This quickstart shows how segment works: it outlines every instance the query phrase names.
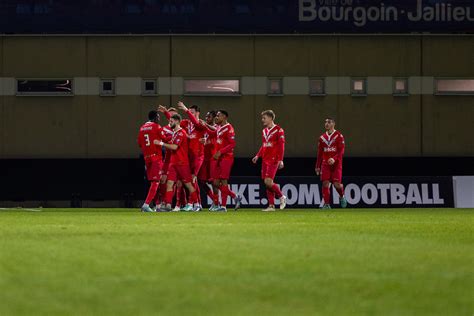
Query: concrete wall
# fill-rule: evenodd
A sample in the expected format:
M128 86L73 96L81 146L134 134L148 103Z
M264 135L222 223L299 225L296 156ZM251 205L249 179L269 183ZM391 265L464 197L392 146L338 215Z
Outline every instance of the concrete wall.
M173 105L179 100L200 105L204 112L211 109L224 108L230 112L230 119L237 131L237 156L252 156L259 147L261 129L259 114L264 109L273 108L277 114L277 121L285 128L287 135L287 156L299 157L315 155L315 140L323 130L322 121L327 116L336 117L338 128L346 135L347 155L354 156L474 156L474 96L436 96L432 94L413 94L409 97L397 98L389 94L372 94L366 97L352 97L346 91L321 97L312 97L306 94L293 94L285 92L285 96L245 95L238 97L183 97L180 93L162 94L153 98L130 94L102 98L93 92L69 97L31 97L0 94L0 158L53 158L134 157L138 155L135 137L139 126L146 118L147 111L158 104ZM429 37L409 36L310 36L284 37L245 36L237 37L190 36L56 37L9 37L0 37L0 78L7 78L0 85L4 92L12 82L11 78L87 78L108 78L127 77L131 78L204 77L351 77L474 77L474 36Z

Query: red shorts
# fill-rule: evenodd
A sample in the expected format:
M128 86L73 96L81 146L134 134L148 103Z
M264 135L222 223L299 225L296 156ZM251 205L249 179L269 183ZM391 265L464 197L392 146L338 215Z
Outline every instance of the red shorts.
M276 175L278 168L278 161L277 163L267 162L262 162L261 177L262 179L269 178L274 179Z
M233 165L234 160L233 158L231 159L217 159L219 160L212 159L211 162L211 178L215 180L217 179L224 180L228 180L230 177L231 170Z
M147 175L147 179L150 181L159 181L162 168L162 161L160 160L147 160L149 161L145 161L145 166Z
M192 176L191 174L189 165L174 164L170 164L169 167L168 171L167 180L169 180L175 182L179 180L180 180L185 183L191 182L192 180Z
M190 152L189 155L189 159L191 171L191 175L192 174L197 176L201 167L203 164L204 159L204 155L195 155Z
M340 182L342 181L342 164L338 163L335 163L337 164L331 166L327 164L322 164L321 169L321 173L320 178L321 176L321 181Z
M198 176L198 179L204 181L212 181L211 172L211 160L205 160L202 165L197 176Z

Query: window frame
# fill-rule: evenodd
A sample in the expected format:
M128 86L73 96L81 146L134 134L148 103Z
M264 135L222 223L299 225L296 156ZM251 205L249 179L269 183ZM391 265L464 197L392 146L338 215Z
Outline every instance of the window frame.
M183 95L186 96L194 96L199 97L197 96L212 97L241 97L242 95L242 79L239 77L184 77L183 80L182 86L183 90ZM201 92L186 92L186 81L190 81L188 80L224 80L222 81L234 80L238 81L239 86L239 90L238 93L233 93L225 92L221 93Z
M366 77L351 77L350 84L350 89L352 98L353 97L364 97L368 96L368 78ZM359 92L354 89L354 83L357 81L363 81L363 88L364 88L362 92Z
M158 79L156 78L142 78L141 92L141 96L149 97L158 96ZM146 87L147 82L153 82L154 84L154 91L152 92L147 92Z
M280 97L284 96L284 86L283 77L268 77L267 80L267 93L266 95L270 97ZM271 82L278 80L280 83L280 91L282 92L276 93L272 93L271 90Z
M15 96L23 97L25 96L44 97L42 96L49 97L71 97L75 95L75 83L74 78L23 78L19 77L21 78L14 78L15 82ZM66 80L70 80L71 82L71 91L70 93L58 92L22 92L18 91L18 82L21 81L25 81L23 80L38 81L47 81Z
M474 81L474 77L435 77L433 81L434 96L474 96L474 89L473 91L465 92L440 92L438 89L438 81L447 80L470 80Z
M394 77L393 80L393 96L401 97L405 97L410 96L409 78L405 77ZM396 82L400 80L404 80L406 84L406 88L405 91L402 92L396 89Z
M104 97L112 97L116 96L116 79L114 78L100 78L99 81L99 96ZM110 81L112 84L112 88L111 93L105 93L103 87L103 83Z
M308 81L309 91L309 95L313 97L318 97L325 96L327 95L326 90L326 78L324 77L309 77ZM311 88L311 81L315 81L313 80L321 80L322 82L322 93L312 93Z

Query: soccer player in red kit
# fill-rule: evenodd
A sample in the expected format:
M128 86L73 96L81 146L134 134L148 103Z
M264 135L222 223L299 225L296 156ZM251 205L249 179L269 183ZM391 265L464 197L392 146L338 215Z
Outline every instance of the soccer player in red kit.
M165 201L166 205L164 209L167 211L171 211L171 206L173 195L174 183L179 180L180 180L189 192L190 196L189 201L193 206L187 205L184 211L199 211L200 209L197 196L197 193L192 183L192 177L189 164L188 147L188 137L184 129L182 129L180 125L181 121L181 117L178 113L170 117L170 126L173 130L173 134L171 138L170 143L158 142L158 145L165 147L167 149L171 150L171 155L167 181L167 189L165 197Z
M213 180L211 176L211 162L216 151L216 135L209 133L207 130L203 138L199 139L204 146L204 161L198 174L198 180L203 188L205 189L206 193L212 201L214 201L214 196L219 194L218 188L214 184ZM216 130L217 126L215 123L216 112L214 111L207 112L205 117L205 121L199 121L203 126L208 125ZM209 209L213 211L219 206L212 203ZM208 184L212 185L212 191L209 187Z
M163 136L162 127L158 124L159 116L157 111L153 110L148 113L149 121L142 125L140 128L137 140L139 146L143 152L145 163L148 181L150 181L150 187L145 201L141 209L144 212L153 212L153 208L150 208L150 204L155 198L159 185L161 169L162 169L162 149L155 143L163 140Z
M172 151L168 149L165 149L165 156L162 169L160 181L160 189L159 189L162 200L164 200L164 198L166 193L167 185L167 177ZM171 128L169 124L167 124L162 127L164 138L164 139L168 140L172 138L173 133L173 129ZM171 116L177 114L177 110L176 109L171 107L171 108L167 109L167 111ZM162 207L166 206L165 205L164 201L161 206ZM178 204L182 203L181 202L180 200ZM160 111L162 111L161 108Z
M275 196L280 199L280 209L284 209L286 206L286 196L283 195L278 185L273 182L278 169L282 169L284 166L283 160L284 154L285 139L284 130L279 126L274 123L275 113L271 110L267 110L261 113L261 120L264 127L265 127L262 132L262 145L258 153L252 160L255 165L260 157L262 160L262 165L261 176L267 189L268 207L262 210L266 212L271 211L275 211Z
M342 167L345 145L344 136L339 131L335 130L335 120L331 118L327 118L325 121L325 126L326 132L319 137L317 158L315 170L316 174L320 176L323 184L322 191L324 202L323 209L330 209L330 184L332 183L336 189L340 197L340 204L343 209L347 206L347 202L344 196L344 190L342 182Z
M207 125L209 133L216 136L216 151L211 162L211 177L214 181L214 185L221 191L221 203L219 203L219 194L214 194L214 205L220 205L212 211L227 211L226 204L229 196L235 200L235 210L239 209L242 198L230 190L228 183L234 160L234 149L236 144L235 139L235 134L233 126L228 121L228 112L224 110L219 110L216 115L216 119L217 129L214 130L211 126Z

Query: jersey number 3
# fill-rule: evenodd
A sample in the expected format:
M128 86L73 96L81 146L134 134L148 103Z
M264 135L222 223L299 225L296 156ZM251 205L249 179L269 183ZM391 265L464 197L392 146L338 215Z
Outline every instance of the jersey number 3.
M150 138L148 134L144 134L145 140L145 144L146 146L150 146L151 142L150 144Z

